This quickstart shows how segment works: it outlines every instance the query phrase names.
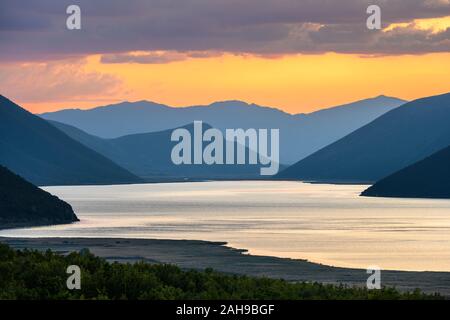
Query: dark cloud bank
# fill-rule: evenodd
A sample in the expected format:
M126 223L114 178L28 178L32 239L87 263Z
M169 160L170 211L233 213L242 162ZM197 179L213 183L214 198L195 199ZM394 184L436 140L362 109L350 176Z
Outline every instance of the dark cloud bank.
M266 55L294 53L319 53L331 51L335 52L365 54L418 54L430 52L450 52L450 30L438 33L410 28L395 29L389 32L371 31L366 28L366 9L369 4L378 4L382 8L383 26L398 22L407 22L414 19L450 16L450 0L202 0L69 0L1 0L0 5L0 61L40 59L56 59L95 53L107 54L102 61L106 63L133 62L142 63L163 63L184 58L179 54L185 52L189 56L204 56L201 51L243 53L252 53ZM65 8L71 4L78 4L82 10L82 31L68 31L65 27ZM126 55L128 51L151 51L166 50L171 51L169 56L150 54L138 57Z

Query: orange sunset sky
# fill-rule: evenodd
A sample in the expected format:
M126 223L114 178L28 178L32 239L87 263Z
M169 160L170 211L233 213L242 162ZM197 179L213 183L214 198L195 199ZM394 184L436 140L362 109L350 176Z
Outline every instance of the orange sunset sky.
M98 96L85 98L81 95L68 98L63 97L57 101L30 102L24 101L22 105L34 113L65 108L85 108L123 101L148 100L175 106L206 104L216 101L236 99L279 108L291 113L307 112L381 94L398 97L408 100L450 91L450 53L429 54L418 56L396 56L373 58L367 58L351 55L329 53L321 55L293 55L270 59L251 56L236 56L227 54L220 57L201 59L192 59L168 64L148 65L126 63L109 65L101 64L98 56L90 56L83 67L86 71L116 76L121 81L115 90ZM57 68L66 68L62 62Z
M234 48L242 43L231 43L229 48L218 48L214 42L208 47L203 46L204 38L195 46L180 49L165 42L156 49L133 44L119 51L111 45L96 49L73 53L69 50L62 52L55 46L54 52L40 44L27 48L30 36L21 31L13 31L17 43L6 50L8 54L0 56L0 93L12 99L30 111L36 113L68 108L89 108L124 101L148 100L175 106L184 106L204 104L226 100L239 100L279 108L290 113L304 113L382 94L409 100L450 91L450 16L417 18L411 13L411 17L384 23L383 30L378 30L377 43L371 47L375 40L360 37L365 44L344 38L344 44L323 39L327 24L303 22L303 29L309 26L308 41L316 41L317 47L313 46L291 50L292 45L284 46L284 40L277 39L263 47L260 42L241 51ZM83 44L90 35L82 29L76 40ZM345 23L331 22L334 28L351 28ZM9 31L1 33L3 37L12 36ZM49 32L48 39L55 41L55 36ZM315 35L311 33L313 29L323 33ZM115 38L111 36L108 41L114 44ZM20 54L15 54L15 48L22 50Z

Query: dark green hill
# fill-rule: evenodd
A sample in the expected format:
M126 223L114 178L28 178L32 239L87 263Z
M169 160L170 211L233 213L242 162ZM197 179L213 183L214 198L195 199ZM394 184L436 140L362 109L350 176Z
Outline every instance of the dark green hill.
M0 228L4 228L13 227L70 223L78 220L70 205L47 192L40 189L2 166L0 166Z
M363 196L398 197L421 198L450 198L450 146L438 152L427 158L395 173L379 181L362 193Z
M71 185L135 183L142 181L137 177L105 157L74 140L42 119L28 112L6 98L0 95L0 163L34 184L39 185Z

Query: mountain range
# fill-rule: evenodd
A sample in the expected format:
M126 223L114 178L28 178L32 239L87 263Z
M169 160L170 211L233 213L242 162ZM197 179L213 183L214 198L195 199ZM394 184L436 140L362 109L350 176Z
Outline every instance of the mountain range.
M63 185L98 184L138 183L142 180L105 157L74 140L44 120L30 113L8 99L0 95L0 163L33 184L40 185Z
M146 101L132 102L126 102L87 110L69 109L39 115L45 119L71 125L92 135L110 139L128 135L161 131L181 127L200 120L220 130L241 128L246 129L252 128L259 129L280 129L280 162L287 165L292 164L343 137L387 112L392 110L405 103L405 100L383 96L364 100L307 114L300 114L292 115L274 108L264 107L239 101L231 101L219 102L206 106L196 106L177 108Z
M211 120L216 128L223 130L230 128L280 128L281 142L287 159L297 154L307 154L327 140L337 140L292 165L277 175L276 179L348 183L377 183L362 194L366 196L449 197L448 171L450 140L450 93L442 95L424 98L403 104L402 100L381 96L347 105L323 110L307 115L290 115L276 109L247 104L237 101L218 103L208 106L173 108L148 102L126 103L87 110L68 110L36 116L0 95L0 163L32 183L42 185L110 184L199 179L260 179L260 165L174 165L171 158L172 149L178 142L170 141L173 129L182 128L194 136L194 128L190 120ZM153 132L132 133L110 138L99 137L70 124L45 119L53 117L61 118L105 135L116 135L125 132L159 129L177 123L189 123ZM358 127L340 139L336 138L353 127ZM204 130L211 128L211 124L203 123ZM133 121L137 121L137 126L133 128Z
M24 180L24 179L8 170L8 169L0 165L0 228L20 227L32 225L45 225L65 223L70 223L78 220L70 205L45 191Z
M75 140L103 155L133 173L149 181L158 181L170 179L253 179L260 178L260 165L208 165L204 164L198 165L176 165L172 162L171 155L172 149L179 142L171 142L171 135L174 129L150 133L134 134L112 139L103 139L87 133L75 127L54 121L48 122ZM193 136L194 134L194 128L193 123L183 127ZM212 127L207 124L203 124L203 131ZM249 153L246 147L246 151L247 159ZM193 144L190 151L193 155ZM224 138L221 144L225 145ZM207 145L204 141L203 146Z
M450 145L450 93L421 99L407 103L385 114L336 142L322 149L281 172L277 177L281 179L323 182L375 182L395 172L413 164L445 148Z

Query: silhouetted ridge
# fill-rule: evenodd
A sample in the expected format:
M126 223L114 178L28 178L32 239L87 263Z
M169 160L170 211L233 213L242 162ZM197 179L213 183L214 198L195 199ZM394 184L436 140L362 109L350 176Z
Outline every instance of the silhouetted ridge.
M450 146L429 157L395 173L379 181L362 193L363 196L396 197L421 198L450 198Z
M111 159L117 163L135 174L148 180L169 179L251 179L260 178L260 165L209 165L205 164L199 165L176 165L172 162L171 155L173 147L179 142L172 142L171 139L172 132L177 128L157 132L145 133L128 135L113 139L103 139L89 134L75 127L54 121L48 121L53 125L74 139L94 150ZM193 140L194 134L194 130L193 123L180 127L189 131ZM203 123L203 132L212 127L209 124ZM193 145L192 143L191 153L193 156ZM247 160L249 151L246 149ZM222 144L225 146L225 139ZM208 143L204 142L203 147Z
M141 182L140 178L137 177L105 157L74 140L42 119L28 112L1 95L0 100L0 163L34 184L43 185L105 184L130 183Z
M250 104L240 101L229 101L217 102L207 106L195 106L176 108L150 102L142 101L130 103L128 102L86 110L64 110L40 115L45 119L52 120L74 126L92 135L103 138L116 138L126 135L162 131L183 126L194 121L202 121L221 131L240 128L245 129L280 129L280 162L284 164L292 164L352 132L383 114L406 102L402 100L383 96L359 101L352 103L307 114L292 115L278 109Z
M16 227L25 226L70 223L78 220L70 205L50 194L33 185L4 167L0 165L0 228Z
M279 179L287 179L326 182L375 182L440 150L450 145L450 94L436 96L420 99L410 102L383 115L369 124L363 127L295 164L279 174Z

